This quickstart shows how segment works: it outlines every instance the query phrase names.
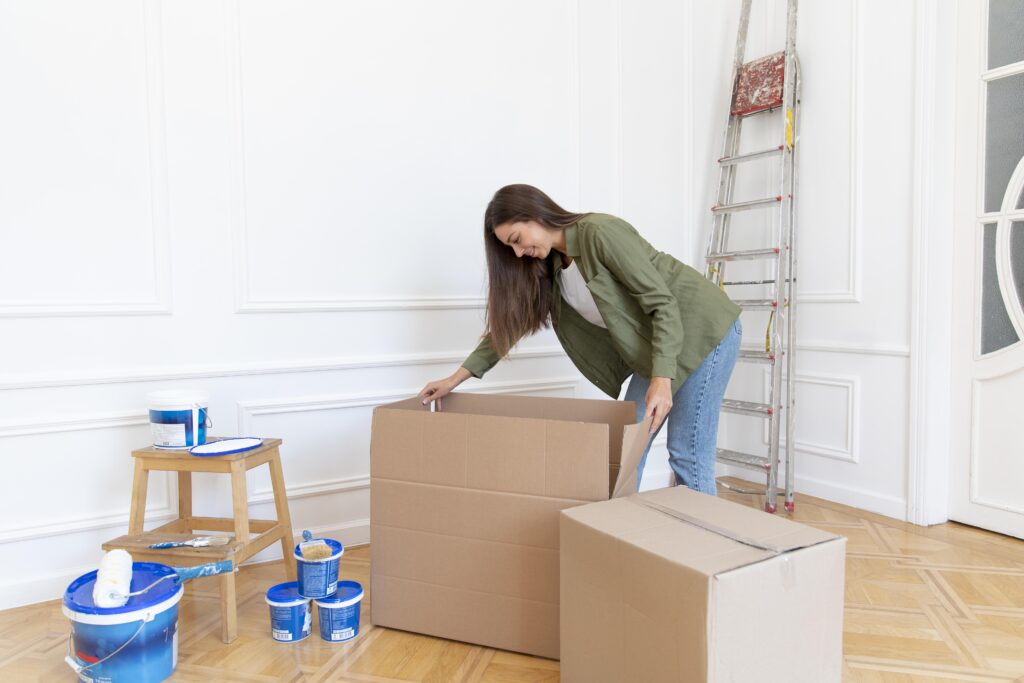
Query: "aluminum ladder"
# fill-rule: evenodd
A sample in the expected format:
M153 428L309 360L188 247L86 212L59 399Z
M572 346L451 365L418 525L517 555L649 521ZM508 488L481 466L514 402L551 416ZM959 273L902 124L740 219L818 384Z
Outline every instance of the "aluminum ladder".
M794 334L795 330L797 154L800 105L800 71L795 47L797 23L797 0L787 0L785 50L750 62L743 63L752 0L742 0L732 77L731 103L722 156L718 159L719 181L716 205L711 208L713 223L706 256L706 276L727 292L744 311L769 311L764 349L741 348L738 361L769 365L770 379L768 403L723 399L721 411L763 418L768 421L768 452L765 456L718 448L717 461L757 470L766 474L766 488L751 490L720 482L724 487L743 493L766 495L765 511L774 513L777 508L781 429L785 428L785 510L794 510ZM770 211L778 211L777 229L770 244L756 249L730 250L729 243L731 216L739 211L765 210L766 221L771 219ZM748 201L734 201L737 169L748 162L772 158L778 160L781 178L777 194ZM755 116L774 116L781 113L778 129L782 144L758 151L740 153L740 132L745 119ZM726 279L726 267L730 261L763 261L775 276L769 279Z

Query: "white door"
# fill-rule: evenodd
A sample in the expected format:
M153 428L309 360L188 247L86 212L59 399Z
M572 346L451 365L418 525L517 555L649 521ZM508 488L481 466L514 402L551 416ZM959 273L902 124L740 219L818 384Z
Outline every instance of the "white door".
M953 294L952 456L950 518L1024 539L1024 297L1024 0L962 0L959 4L956 105L956 177Z

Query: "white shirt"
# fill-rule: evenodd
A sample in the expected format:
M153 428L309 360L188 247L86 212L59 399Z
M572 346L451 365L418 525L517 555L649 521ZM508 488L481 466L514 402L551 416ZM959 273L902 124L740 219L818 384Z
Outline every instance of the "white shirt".
M596 325L608 329L606 325L580 271L573 260L568 267L562 268L559 274L561 294L564 300L586 320Z

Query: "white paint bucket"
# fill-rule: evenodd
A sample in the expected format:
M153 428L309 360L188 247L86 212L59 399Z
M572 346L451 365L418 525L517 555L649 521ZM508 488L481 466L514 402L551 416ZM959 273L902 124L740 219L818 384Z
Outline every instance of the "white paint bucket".
M149 406L149 416L154 446L158 448L175 449L191 448L206 443L206 428L213 425L209 423L208 408L208 395L203 392L187 390L149 392L145 395Z

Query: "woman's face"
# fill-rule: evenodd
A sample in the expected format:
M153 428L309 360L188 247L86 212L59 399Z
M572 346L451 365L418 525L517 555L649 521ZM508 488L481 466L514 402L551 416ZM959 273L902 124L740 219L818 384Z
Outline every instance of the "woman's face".
M517 257L546 258L552 249L557 233L553 230L549 230L535 220L502 223L494 229L495 236L503 243L512 248Z

